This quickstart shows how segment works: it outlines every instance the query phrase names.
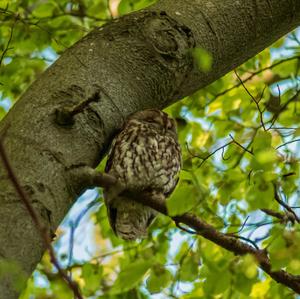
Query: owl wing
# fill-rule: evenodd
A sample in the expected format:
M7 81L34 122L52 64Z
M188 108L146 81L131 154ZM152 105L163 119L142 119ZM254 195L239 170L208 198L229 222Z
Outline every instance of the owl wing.
M171 188L166 192L164 194L165 198L167 198L172 194L178 183L179 179L179 177L177 177L175 182L172 188Z
M107 206L108 214L109 217L108 217L112 230L113 228L114 233L116 233L116 228L115 226L117 214L117 209L107 202L107 198L105 195L104 198ZM111 168L113 164L115 150L116 138L114 138L109 150L107 157L108 157L107 160L105 167L105 172L108 173Z
M116 143L115 139L114 139L110 147L107 157L108 157L107 160L105 167L105 172L108 173L112 166L113 162L114 153L115 149L115 141Z
M113 161L115 157L115 152L117 147L118 139L119 141L119 136L118 136L114 138L110 146L107 156L108 157L107 160L105 167L105 172L108 173L111 168L113 164Z

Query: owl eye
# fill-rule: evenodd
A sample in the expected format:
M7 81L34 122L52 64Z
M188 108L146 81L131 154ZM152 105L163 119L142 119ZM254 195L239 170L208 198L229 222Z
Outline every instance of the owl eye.
M147 119L146 121L149 123L153 124L157 124L158 122L156 120L152 119Z

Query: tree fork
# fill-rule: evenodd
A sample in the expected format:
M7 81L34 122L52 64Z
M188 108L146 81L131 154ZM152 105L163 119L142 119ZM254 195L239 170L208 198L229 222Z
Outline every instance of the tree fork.
M55 230L76 198L76 194L69 184L68 170L77 165L86 165L94 168L103 157L112 135L130 113L147 108L163 108L219 78L257 53L300 24L300 2L296 0L229 1L219 0L202 1L194 0L163 0L143 11L136 12L110 22L101 28L97 28L63 53L61 57L37 79L18 101L0 124L0 133L11 165L28 197L44 225L51 231ZM13 260L19 263L26 275L29 276L41 258L44 248L43 243L23 204L14 189L2 163L0 169L0 255L2 259ZM211 71L207 73L199 72L193 63L191 50L195 47L203 48L210 52L213 58L213 66ZM72 120L65 125L57 122L57 111L66 111L66 107L78 107L70 116ZM17 298L18 294L12 287L0 282L0 299Z

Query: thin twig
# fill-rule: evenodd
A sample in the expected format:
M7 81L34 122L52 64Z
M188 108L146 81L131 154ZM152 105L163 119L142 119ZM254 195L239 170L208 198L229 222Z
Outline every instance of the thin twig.
M193 154L190 150L187 142L186 145L187 150L192 157L194 158L198 158L202 160L202 161L199 166L200 168L203 165L206 160L207 160L217 152L222 149L223 150L229 145L233 143L233 141L231 141L227 143L220 147L216 149L212 152L211 153L204 157L202 157L198 155ZM223 154L222 155L223 157Z
M279 65L295 59L300 60L300 56L293 56L277 62L271 65L261 69L255 72L252 72L250 76L243 80L243 83L245 83L250 80L257 75L267 70L272 69L277 66ZM214 98L206 105L210 105L212 103L221 96L222 96L233 90L237 88L241 85L241 84L240 80L237 84L215 95Z
M280 199L277 189L277 187L275 183L273 183L274 189L274 197L277 202L289 212L294 216L296 222L300 223L299 217L297 215L290 206Z
M193 235L197 234L197 232L193 230L188 229L185 227L179 222L175 222L176 226L177 227L182 230L190 234L194 234Z
M289 220L293 225L295 222L295 218L293 214L289 213L283 213L285 214L275 211L274 211L270 209L261 209L261 211L268 215L273 217L279 219L281 223L287 223Z
M289 141L282 144L276 147L276 150L289 144L297 142L300 142L300 139L295 139L290 141Z
M98 203L98 199L91 201L86 207L78 216L75 220L73 223L73 220L70 224L71 228L70 234L69 247L68 264L67 268L69 268L71 265L73 258L73 257L74 237L76 228L78 227L80 222L82 219L90 209Z
M260 107L259 104L263 96L266 86L264 88L260 96L259 100L256 100L255 98L250 92L245 85L243 81L238 74L236 70L234 70L234 72L241 84L247 93L251 98L254 102L255 103L259 113L260 117L261 126L263 127L264 131L266 131L266 129L263 118L263 112Z
M255 242L248 238L238 235L236 235L232 233L227 233L227 235L235 238L240 239L249 243L257 250L261 250L260 249Z
M276 113L271 121L271 125L270 126L267 130L274 129L273 126L278 118L279 118L280 114L284 111L285 111L289 104L293 102L299 100L297 99L300 93L300 89L298 89L294 95L282 105L277 113ZM281 95L279 86L277 84L278 88L279 96L279 102L280 100Z
M59 273L61 277L67 284L74 294L75 298L79 299L83 299L79 290L78 286L65 272L61 267L55 255L53 248L51 244L51 238L47 232L46 228L41 222L29 199L23 189L14 172L10 163L0 137L0 155L3 162L5 168L8 174L9 178L13 185L21 200L25 206L38 231L40 234L49 253L51 262Z
M170 288L170 292L173 293L174 293L175 286L177 285L177 287L176 294L179 286L179 284L181 273L182 265L187 256L194 246L196 240L193 240L186 251L181 257L178 264L179 266L179 268L173 280L173 282Z
M236 234L241 233L246 225L249 218L249 217L248 215L242 225L237 232L227 233L230 234Z
M0 60L0 68L1 66L6 54L11 48L9 48L11 42L13 37L14 28L18 20L18 17L15 17L15 19L10 31L10 35L6 46L1 55Z
M229 135L233 142L234 143L240 147L246 152L247 152L252 155L253 155L253 152L249 150L234 139L234 138L230 133Z

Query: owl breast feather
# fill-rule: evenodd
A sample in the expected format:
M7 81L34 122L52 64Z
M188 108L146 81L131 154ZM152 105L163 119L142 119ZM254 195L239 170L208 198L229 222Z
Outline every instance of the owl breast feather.
M180 149L177 139L174 121L169 118L164 112L157 110L147 110L138 112L129 118L121 132L113 139L106 166L105 171L116 177L127 189L142 195L145 190L150 196L156 194L163 194L166 198L173 192L178 180L178 173L180 169L181 155ZM115 195L108 190L104 190L104 197L108 212L109 219L111 226L116 234L120 237L126 240L133 240L147 236L147 229L155 217L157 212L149 207L143 205L128 197L121 194Z
M178 146L177 142L170 137L159 134L153 130L148 130L148 133L141 130L140 134L133 138L133 132L130 130L123 136L118 136L120 139L115 142L119 143L118 150L114 152L117 159L115 159L109 172L113 175L117 176L121 182L126 184L129 189L145 189L152 187L165 193L167 193L174 185L174 178L177 174L180 166L178 154L174 154L172 148L177 148Z

